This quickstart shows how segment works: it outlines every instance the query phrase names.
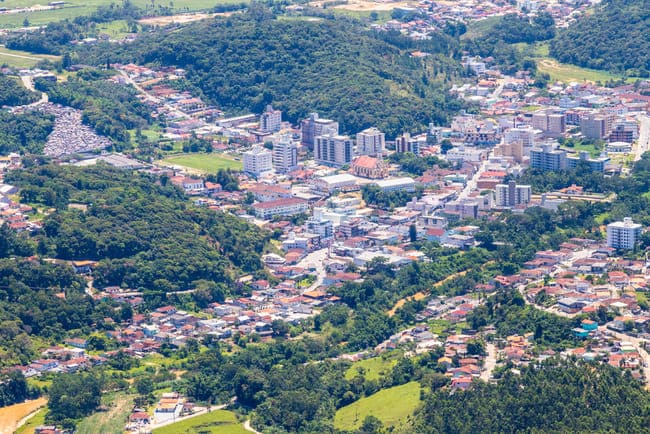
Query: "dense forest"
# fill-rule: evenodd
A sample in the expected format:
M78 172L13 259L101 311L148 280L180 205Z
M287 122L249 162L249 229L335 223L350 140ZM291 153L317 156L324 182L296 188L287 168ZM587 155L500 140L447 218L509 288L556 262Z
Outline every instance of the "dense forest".
M444 79L459 72L458 63L449 57L459 56L458 44L451 38L442 34L420 44L431 55L423 60L410 57L408 52L421 48L398 34L370 33L358 30L357 23L343 19L321 19L316 21L275 19L270 11L255 4L244 14L192 24L173 32L160 32L144 35L131 45L88 48L78 55L102 65L107 61L128 63L174 65L186 69L189 81L198 87L218 106L230 112L260 112L270 103L284 112L284 119L295 124L310 112L319 112L322 116L338 120L343 132L353 133L374 125L393 137L409 129L419 129L431 122L440 123L460 107L459 101L451 99L444 92Z
M11 113L4 111L0 111L0 140L0 154L6 155L11 152L15 152L33 154L38 154L42 153L45 143L54 126L54 116L41 113L29 112L21 114Z
M444 389L428 395L423 408L419 411L414 432L424 433L533 432L606 432L635 433L646 432L650 423L650 396L630 374L606 365L588 364L571 360L552 360L520 368L520 373L509 371L495 385L478 382L469 391L459 391L453 394Z
M0 75L0 106L18 106L33 103L39 99L39 95L25 88L19 78Z
M550 54L560 61L596 69L602 69L631 76L648 77L650 69L650 0L605 0L598 6L593 14L581 17L576 23L565 29L560 30L550 46Z
M149 290L158 303L165 301L159 297L170 291L193 289L197 282L211 282L210 286L220 293L234 279L236 270L255 271L261 268L260 255L271 235L245 223L233 216L192 207L187 204L183 192L163 178L158 183L152 176L99 166L84 169L47 165L27 170L12 172L7 181L21 186L21 197L24 202L54 207L58 210L45 219L43 233L35 236L39 254L62 259L88 259L100 261L94 272L96 287L115 285ZM88 206L85 211L77 208L69 209L69 203Z

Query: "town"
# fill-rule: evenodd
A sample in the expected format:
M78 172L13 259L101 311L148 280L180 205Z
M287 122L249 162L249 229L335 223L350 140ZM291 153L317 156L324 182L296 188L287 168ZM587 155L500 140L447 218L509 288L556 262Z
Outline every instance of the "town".
M196 290L167 292L167 304L146 313L142 288L115 286L96 287L92 275L99 262L83 257L68 260L45 258L46 262L69 266L87 282L86 294L97 301L109 300L129 305L135 314L119 324L106 317L111 326L105 337L118 343L119 350L97 351L85 334L46 348L38 359L12 367L28 378L82 371L125 355L140 359L202 343L209 347L221 343L230 348L300 333L300 324L314 319L326 308L344 303L336 290L347 283L362 283L373 268L384 267L396 272L409 265L436 262L422 245L463 254L498 244L486 239L479 223L538 209L557 211L573 203L611 203L617 199L616 193L580 184L546 191L523 181L530 172L550 175L572 171L627 178L650 147L650 80L612 86L590 82L550 82L541 88L525 70L508 76L489 57L465 56L462 63L469 73L451 87L450 93L469 106L447 125L435 125L389 138L376 126L345 136L336 121L311 113L296 126L284 120L282 111L270 104L261 112L230 117L189 90L178 90L172 83L185 77L186 69L114 63L110 82L133 87L155 121L157 146L170 152L144 156L129 151L114 152L110 140L83 123L81 111L49 102L45 93L39 102L13 110L22 113L44 113L57 118L43 153L59 164L83 167L101 165L152 174L178 187L194 206L235 216L273 234L274 251L262 255L267 280L249 274L236 277L240 297L228 297L191 312L175 306L174 297ZM397 350L408 358L432 352L452 391L470 389L477 378L496 384L505 369L518 369L555 356L601 362L626 371L646 386L650 385L650 316L648 301L649 271L645 237L649 229L630 216L598 224L600 231L562 241L554 249L537 251L522 267L461 290L456 296L440 295L432 288L401 300L387 315L393 317L406 303L419 302L415 326L398 332L371 349L340 355L333 359L355 362L389 357ZM537 332L497 337L495 324L472 324L467 318L504 292L529 307L566 319L579 321L572 330L572 346L559 352L535 343ZM405 16L418 11L428 18L371 24L375 31L398 31L416 40L460 16L469 21L525 10L535 12L539 2L421 2L418 6L397 8ZM25 169L24 155L12 153L0 157L0 224L22 235L43 231L43 221L55 209L38 209L21 199L19 188L2 180L8 173ZM174 391L164 393L153 411L135 407L124 429L141 433L210 411ZM547 7L559 28L569 25L589 4L578 2ZM218 170L205 170L175 156L192 155L225 165ZM22 70L20 76L38 75L41 71ZM235 185L218 183L219 173ZM462 275L462 271L448 275L448 280ZM428 55L414 50L412 58Z

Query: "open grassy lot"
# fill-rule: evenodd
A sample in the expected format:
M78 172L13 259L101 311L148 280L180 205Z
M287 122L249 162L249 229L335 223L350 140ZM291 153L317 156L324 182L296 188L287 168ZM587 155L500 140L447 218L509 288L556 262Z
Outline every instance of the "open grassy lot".
M380 391L369 397L363 398L347 406L343 407L337 411L334 420L334 428L344 430L354 430L359 428L366 416L371 415L380 419L385 426L398 426L405 421L408 416L412 414L420 403L420 385L416 382L409 383Z
M389 373L393 367L397 362L398 356L401 356L401 352L391 357L385 358L380 356L362 360L354 363L346 372L345 377L347 380L351 380L360 373L368 380L377 380L382 376Z
M30 53L28 52L8 49L4 46L0 46L0 65L5 65L12 67L21 69L30 68L37 64L40 60L47 59L52 61L59 60L58 56L43 55Z
M224 154L214 153L209 154L201 153L196 153L194 154L186 154L169 157L163 160L163 163L185 167L206 173L215 173L220 169L227 169L240 170L244 167L241 161L237 161L232 157Z
M77 425L76 434L106 434L119 433L123 432L126 421L133 408L133 400L134 396L125 392L110 393L102 398L102 403L108 407L108 411L97 412L84 419Z
M66 2L63 8L47 10L37 10L0 15L0 28L22 27L26 17L30 25L41 25L56 21L89 15L100 6L108 6L112 3L119 3L114 0L71 0ZM153 0L154 12L161 6L168 7L175 13L181 13L193 11L208 10L219 4L240 3L242 0L186 0L176 2L168 0ZM8 9L27 8L37 5L45 5L49 3L42 0L3 0L2 6ZM152 0L131 0L134 5L152 10Z
M572 82L585 82L583 81L595 82L599 81L603 83L609 80L617 80L622 77L603 71L599 71L580 67L568 64L560 63L553 59L547 58L540 58L536 60L538 68L541 72L548 73L553 81Z
M246 434L247 432L243 427L242 423L237 420L234 413L226 410L219 410L198 416L157 429L153 430L153 434L193 434L198 433L223 434Z

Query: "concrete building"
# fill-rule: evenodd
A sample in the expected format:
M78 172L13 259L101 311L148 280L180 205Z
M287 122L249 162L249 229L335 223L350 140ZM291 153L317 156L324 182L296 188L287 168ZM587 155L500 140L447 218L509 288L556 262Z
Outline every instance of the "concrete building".
M347 136L328 134L316 137L315 136L314 145L314 156L317 163L320 164L339 167L350 164L352 162L353 152L353 144L351 139Z
M279 134L272 137L273 149L272 161L274 170L278 173L286 173L296 168L298 164L298 146L292 139L290 134Z
M567 157L567 168L572 169L578 167L581 161L587 164L591 171L596 172L605 172L605 166L609 163L610 159L606 155L602 155L597 158L591 158L589 152L585 151L581 151L578 156Z
M268 105L265 110L260 117L260 130L263 132L272 133L280 131L281 127L281 123L282 111L273 109L272 105Z
M496 195L496 207L503 208L509 208L530 203L532 191L530 185L516 185L516 181L509 181L508 184L498 184L495 189Z
M327 119L321 119L317 113L312 113L309 117L301 122L301 143L309 148L310 150L314 148L315 138L318 136L330 134L335 135L339 135L339 124L335 121Z
M273 171L273 153L261 146L255 145L252 149L243 153L243 171L257 177L265 173Z
M330 239L334 236L333 224L332 221L320 218L314 217L310 217L306 223L306 227L308 232L320 235L321 240Z
M396 178L384 180L376 181L375 183L382 191L387 192L396 191L400 190L410 192L414 192L416 184L413 178L403 177L401 178Z
M532 149L530 153L530 167L540 169L546 171L555 171L567 169L567 154L565 150L558 149L556 145L546 143L541 147Z
M422 136L411 137L410 133L405 133L401 136L396 138L395 143L395 149L397 153L405 153L409 152L419 156L422 151L420 150L426 146L426 136L422 135Z
M558 136L564 133L566 129L566 119L563 114L550 112L544 110L533 113L532 118L532 125L533 129L538 129L543 131L547 135L554 136Z
M608 138L609 142L621 142L632 143L638 138L639 128L637 122L634 120L626 120L625 119L614 122L612 130Z
M612 248L629 250L633 249L641 234L641 225L633 222L631 218L627 217L622 221L614 222L607 225L607 245Z
M252 206L257 217L263 219L269 219L276 215L289 216L306 212L308 209L308 202L305 200L297 198L284 198L272 201L257 203Z
M529 148L534 146L535 142L536 130L531 127L517 127L515 128L511 128L505 131L504 136L503 142L507 144L517 143L521 143L525 147Z
M374 157L383 155L385 148L385 134L373 126L357 134L356 139L356 145L357 155L366 155Z
M611 132L613 121L613 115L597 113L590 113L580 117L580 130L583 136L590 139L603 140L609 136Z

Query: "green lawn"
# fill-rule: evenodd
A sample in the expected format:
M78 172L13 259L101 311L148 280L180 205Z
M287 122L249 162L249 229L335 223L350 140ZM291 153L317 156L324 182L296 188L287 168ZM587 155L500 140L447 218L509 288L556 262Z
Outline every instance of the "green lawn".
M0 14L0 28L22 27L26 17L30 25L40 25L55 21L74 18L78 16L88 16L100 6L107 6L113 3L120 3L113 0L70 0L60 9L8 14ZM173 12L178 14L187 12L208 10L219 4L240 3L242 0L187 0L175 2L171 0L153 0L154 8L152 15L158 15L159 6L172 7ZM2 0L2 6L11 9L19 7L27 7L37 5L45 5L49 3L42 0ZM151 12L152 0L130 0L134 4Z
M35 428L45 424L45 416L47 412L47 408L45 406L30 418L28 419L26 423L16 430L16 434L32 434L35 432Z
M380 419L385 426L396 426L405 421L407 417L413 413L420 403L420 385L416 382L411 382L406 384L382 390L369 397L363 398L347 406L343 407L337 411L334 420L334 428L342 430L354 430L359 428L366 416L371 415Z
M381 377L389 373L396 364L397 362L397 357L386 358L379 356L355 362L346 372L345 377L347 380L351 380L360 373L363 372L363 376L368 380L377 380Z
M210 413L198 416L157 429L153 430L153 434L193 434L197 433L224 434L246 434L247 432L243 427L242 423L238 421L234 413L230 411L218 410Z
M164 163L186 167L207 173L215 173L220 169L225 169L242 170L243 166L242 162L234 160L234 158L226 154L214 153L211 154L199 153L187 154L169 157L163 160Z
M123 392L117 392L115 393L110 393L102 397L102 403L108 407L107 411L96 412L90 416L85 418L76 426L76 434L110 434L123 432L127 419L133 408L133 403L134 395Z
M37 64L40 60L47 59L53 61L58 60L58 56L43 55L30 53L28 52L8 49L4 46L0 46L0 65L6 64L7 66L22 69L30 68Z

